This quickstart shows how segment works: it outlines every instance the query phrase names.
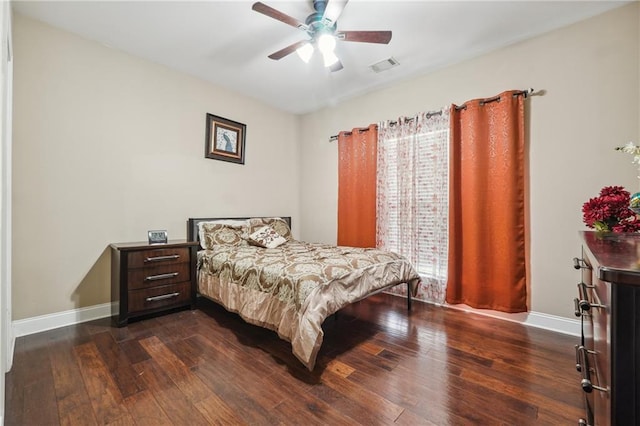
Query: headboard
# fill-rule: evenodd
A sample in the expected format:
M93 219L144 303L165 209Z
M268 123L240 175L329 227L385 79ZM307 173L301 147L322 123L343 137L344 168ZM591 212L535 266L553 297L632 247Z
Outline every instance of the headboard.
M252 218L264 218L279 217L286 221L291 229L291 217L285 216L268 216L264 217L256 216L250 217L226 217L204 218L189 218L187 222L187 241L198 241L198 223L203 222L217 220L246 220Z

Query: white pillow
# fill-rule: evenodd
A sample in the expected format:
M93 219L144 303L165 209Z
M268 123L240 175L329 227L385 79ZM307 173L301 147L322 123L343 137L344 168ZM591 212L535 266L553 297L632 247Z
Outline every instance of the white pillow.
M259 218L251 218L248 220L247 239L249 234L251 234L255 232L261 228L266 225L270 226L278 233L288 241L293 239L292 234L290 228L288 224L283 218L277 217L263 217Z
M276 231L269 226L264 226L249 236L249 242L255 245L266 248L275 248L287 242L287 240Z

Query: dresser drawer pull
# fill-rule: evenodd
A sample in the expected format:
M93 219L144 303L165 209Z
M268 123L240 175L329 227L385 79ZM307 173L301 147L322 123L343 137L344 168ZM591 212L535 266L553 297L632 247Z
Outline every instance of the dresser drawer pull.
M574 259L573 257L573 265L575 269L591 269L589 265L583 259L575 257Z
M581 345L575 345L574 348L575 348L576 362L576 366L575 366L577 371L580 372L582 371L581 356L580 351Z
M581 357L582 355L582 351L586 351L587 354L595 354L596 352L592 350L586 349L584 346L580 345L575 345L574 348L575 348L576 356L576 369L578 372L582 372L583 366L583 362Z
M167 279L173 278L178 276L180 274L177 272L173 272L175 273L170 273L155 275L145 277L144 281L153 281Z
M149 257L145 258L144 263L153 262L172 260L180 258L180 255L176 254L172 255L170 255L153 257Z
M179 296L180 292L176 292L172 293L156 296L146 298L146 302L151 302L163 300L173 298Z
M575 312L574 312L576 317L579 317L583 315L580 305L580 302L578 298L574 298Z
M587 349L581 345L577 347L577 354L578 358L577 362L576 369L581 372L582 377L581 384L583 391L587 393L591 393L594 389L603 392L608 392L608 389L600 386L593 385L591 379L591 370L589 366L588 354L591 354L595 356L595 352Z
M587 311L590 311L591 308L595 308L602 309L606 308L606 305L596 303L592 303L588 300L579 300L576 298L574 299L574 303L576 306L576 310L575 315L579 317Z
M581 426L591 426L587 421L587 420L581 418L581 419L578 420L578 425Z
M575 316L579 316L583 313L588 311L592 308L606 308L606 306L598 303L592 303L589 299L587 292L587 288L594 288L593 286L589 286L582 282L577 284L579 296L579 298L573 299L576 307L575 312Z

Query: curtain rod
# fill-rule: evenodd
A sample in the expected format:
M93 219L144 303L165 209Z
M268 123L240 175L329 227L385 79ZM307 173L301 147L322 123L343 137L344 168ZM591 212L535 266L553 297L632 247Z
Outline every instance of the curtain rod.
M425 115L429 118L436 115L442 115L443 111L442 108L441 110L433 112L429 112ZM334 135L329 137L329 142L333 142L337 140L338 140L339 135ZM410 117L406 118L405 116L404 121L405 123L413 121L417 117ZM361 133L369 130L369 126L365 128L361 128L357 129L359 133ZM394 125L398 124L398 121L389 121L390 125ZM353 133L350 131L348 131L343 133L346 135L350 135ZM379 126L375 125L376 129Z
M526 100L530 96L534 96L543 95L545 91L541 90L535 93L532 86L531 88L514 93L513 96L524 96ZM489 104L487 103L498 101L500 100L500 96L495 96L492 98L483 99L480 101L480 105ZM442 110L434 112L427 112L427 118L430 118L435 115L442 115ZM454 108L458 111L467 108L466 102L463 104ZM329 142L333 142L338 140L338 135L334 135L329 137ZM405 123L415 120L416 116L403 119ZM360 133L365 132L370 129L368 127L364 127L357 130ZM399 123L396 121L390 121L389 124L393 126ZM345 135L349 135L354 132L344 132Z
M442 115L443 111L444 110L438 110L440 111L430 112L426 113L427 120L433 116L440 115ZM404 120L405 123L410 122L416 119L417 115L413 117L405 117ZM389 122L390 126L394 126L398 124L400 122L396 121L391 121Z
M527 98L530 96L542 95L545 91L534 92L533 87L528 89L519 91L513 93L513 96L519 96L521 95ZM483 99L480 102L481 105L499 100L501 96L495 96L495 97ZM434 112L430 112L426 114L428 118L435 115L442 115L443 110ZM333 142L338 140L339 135L333 135L329 137L329 142ZM458 110L466 109L466 103L459 106L455 106L455 109ZM405 123L408 122L413 121L416 117L404 118ZM357 129L359 133L369 130L369 127ZM391 121L389 125L395 125L399 123L396 121ZM346 135L350 135L352 134L351 130L343 133Z
M362 133L370 130L370 128L369 127L365 127L363 128L357 128L358 133ZM330 136L329 141L332 142L338 140L339 135L332 135L334 136ZM343 133L346 135L350 135L354 132L350 131L347 131ZM376 128L379 126L375 125Z
M525 90L514 92L513 95L514 97L522 95L526 100L529 96L540 95L543 91L535 93L533 87ZM482 105L500 100L500 95L493 97L480 100L480 105ZM466 109L466 102L459 106L454 106L457 111Z

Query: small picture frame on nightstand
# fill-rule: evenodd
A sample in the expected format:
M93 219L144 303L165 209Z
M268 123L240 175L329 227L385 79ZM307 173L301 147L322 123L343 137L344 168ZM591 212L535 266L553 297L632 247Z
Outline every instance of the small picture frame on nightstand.
M148 240L150 245L155 244L166 244L168 240L167 235L167 231L165 230L149 230L148 233Z

